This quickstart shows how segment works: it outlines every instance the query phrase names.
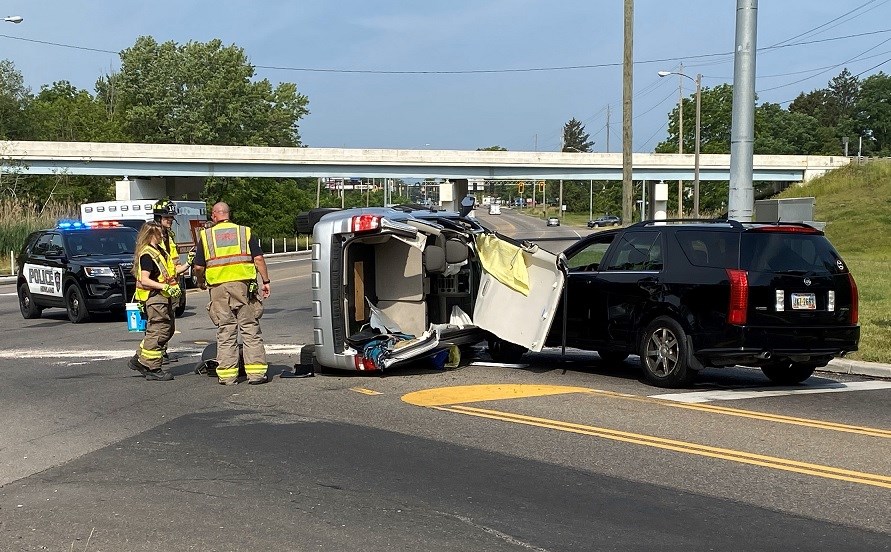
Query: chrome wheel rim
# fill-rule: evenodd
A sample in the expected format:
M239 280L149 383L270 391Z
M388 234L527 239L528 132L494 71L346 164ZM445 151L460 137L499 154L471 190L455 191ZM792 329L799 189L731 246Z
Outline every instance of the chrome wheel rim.
M71 312L75 317L79 315L80 305L78 298L76 293L72 292L69 296L69 308Z
M648 339L645 354L645 361L649 372L658 377L666 377L676 370L679 362L680 354L680 343L675 334L669 328L663 327L651 333Z

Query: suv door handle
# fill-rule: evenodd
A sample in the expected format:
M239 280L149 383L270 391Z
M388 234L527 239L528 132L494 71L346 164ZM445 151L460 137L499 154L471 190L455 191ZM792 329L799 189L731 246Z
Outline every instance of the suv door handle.
M657 291L659 287L658 281L655 278L650 277L641 279L638 283L639 287L651 293Z

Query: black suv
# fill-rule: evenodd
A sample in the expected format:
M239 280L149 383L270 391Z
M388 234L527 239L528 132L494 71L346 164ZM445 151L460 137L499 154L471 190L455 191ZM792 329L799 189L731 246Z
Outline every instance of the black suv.
M20 310L25 319L39 318L44 307L65 307L71 323L79 323L87 320L91 312L106 311L124 312L125 304L135 291L135 281L131 272L137 231L114 223L98 223L62 222L55 228L35 232L29 235L18 257L19 269L17 283Z
M593 220L589 220L587 224L589 228L599 227L614 226L621 226L621 220L618 216L610 215L605 215Z
M820 230L797 223L742 223L734 221L645 221L625 228L593 234L566 249L568 276L566 295L548 338L548 344L596 350L605 362L620 362L630 354L639 354L645 378L654 385L670 387L687 384L701 367L743 365L759 367L770 380L783 384L800 383L835 357L857 350L859 339L857 286L845 263ZM561 326L567 328L564 342Z

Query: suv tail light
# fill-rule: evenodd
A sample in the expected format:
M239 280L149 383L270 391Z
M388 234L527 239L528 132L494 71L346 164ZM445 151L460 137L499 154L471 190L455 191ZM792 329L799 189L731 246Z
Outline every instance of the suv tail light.
M819 230L809 226L785 225L777 225L773 226L764 226L752 228L748 232L772 232L787 233L820 234Z
M730 282L730 290L727 319L728 323L736 325L745 325L747 320L748 300L748 288L747 271L736 269L726 269L727 274Z
M851 324L857 324L859 320L859 292L855 281L852 275L848 273L851 295Z
M374 215L360 215L351 217L351 231L356 233L361 232L367 232L379 229L381 217Z

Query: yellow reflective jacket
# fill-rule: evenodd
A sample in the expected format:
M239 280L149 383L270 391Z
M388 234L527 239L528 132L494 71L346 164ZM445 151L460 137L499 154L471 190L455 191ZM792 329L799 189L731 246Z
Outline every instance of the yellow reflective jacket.
M251 232L249 227L237 225L225 220L202 232L202 245L205 258L205 278L209 286L227 282L255 280L257 273L249 247Z
M177 284L174 256L169 255L165 258L163 254L155 247L148 245L143 248L140 252L139 258L146 254L150 256L160 271L156 281L163 284ZM145 302L149 297L152 290L144 287L140 282L140 278L136 278L136 290L134 296L136 301ZM141 267L137 267L137 274L141 272Z

